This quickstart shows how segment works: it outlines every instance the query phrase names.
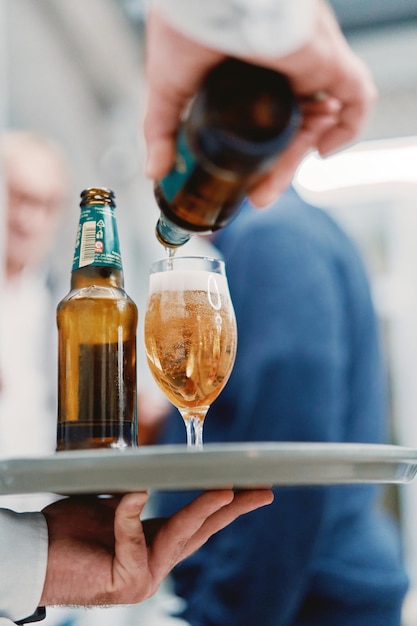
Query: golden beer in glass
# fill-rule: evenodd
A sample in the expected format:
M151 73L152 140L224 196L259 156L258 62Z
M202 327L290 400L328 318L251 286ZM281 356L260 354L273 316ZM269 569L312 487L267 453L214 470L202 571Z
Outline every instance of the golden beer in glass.
M185 422L187 434L187 445L202 448L203 421L210 406L223 389L231 373L235 359L237 343L237 331L235 315L230 295L223 261L206 257L179 257L164 259L153 263L151 267L148 299L144 326L146 356L150 370L157 384L173 405L177 407Z

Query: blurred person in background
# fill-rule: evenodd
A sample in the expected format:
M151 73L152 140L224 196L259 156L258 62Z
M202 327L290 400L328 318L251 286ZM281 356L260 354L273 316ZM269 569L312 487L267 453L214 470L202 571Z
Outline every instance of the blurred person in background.
M386 443L388 434L384 367L377 322L365 269L355 246L326 212L307 204L291 189L269 209L260 212L247 204L235 221L213 236L214 254L224 259L238 326L238 348L234 369L225 389L209 410L205 423L205 442L339 442ZM407 581L397 523L380 506L375 485L356 485L276 488L274 502L266 511L259 510L212 539L201 551L177 566L173 573L174 590L186 603L179 616L192 626L246 626L251 623L269 626L399 626ZM159 443L185 443L184 424L175 408L164 421ZM183 491L159 494L154 503L158 515L169 515L192 497Z
M56 305L48 281L51 275L49 261L59 227L62 223L69 186L69 168L63 151L57 143L36 133L27 131L8 131L0 138L5 170L6 233L5 237L4 278L0 332L0 457L50 453L55 450L56 414L54 398L56 384L55 315Z
M69 164L60 145L50 138L36 132L23 130L9 130L1 136L1 145L4 169L5 228L5 247L0 329L0 458L53 454L56 444L56 333L55 311L56 301L51 285L51 255L59 228L63 223L70 180ZM42 494L0 496L0 507L21 511L39 511L53 500L52 495ZM48 614L47 623L54 624L61 621L62 611L58 620Z

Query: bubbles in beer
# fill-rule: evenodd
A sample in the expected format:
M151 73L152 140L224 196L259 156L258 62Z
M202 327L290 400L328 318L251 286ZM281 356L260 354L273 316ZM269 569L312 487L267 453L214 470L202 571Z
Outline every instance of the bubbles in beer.
M182 290L166 290L161 283L164 274L151 275L151 290L145 322L145 345L149 366L156 381L172 403L179 408L190 407L209 406L219 394L228 380L234 362L236 350L236 324L229 298L222 297L222 276L215 275L215 281L209 281L209 272L178 272L179 276L175 276L176 281L185 281L190 288ZM211 282L215 289L207 291L207 285ZM199 283L205 285L204 289L197 289Z

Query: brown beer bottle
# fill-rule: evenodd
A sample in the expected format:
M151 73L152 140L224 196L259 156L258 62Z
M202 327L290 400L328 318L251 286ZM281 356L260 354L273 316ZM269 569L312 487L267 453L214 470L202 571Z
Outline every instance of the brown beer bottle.
M57 306L58 344L58 406L57 451L96 448L113 448L120 449L137 446L136 349L137 307L124 290L124 281L115 214L114 194L111 190L100 188L88 188L81 193L81 210L71 277L71 290Z
M246 194L258 179L267 172L290 141L301 122L300 112L287 79L279 73L234 59L228 59L214 68L209 74L191 104L188 115L182 124L177 137L177 155L175 165L169 174L155 184L155 197L161 212L156 228L156 236L165 247L174 249L186 243L193 233L211 232L224 227L235 217Z

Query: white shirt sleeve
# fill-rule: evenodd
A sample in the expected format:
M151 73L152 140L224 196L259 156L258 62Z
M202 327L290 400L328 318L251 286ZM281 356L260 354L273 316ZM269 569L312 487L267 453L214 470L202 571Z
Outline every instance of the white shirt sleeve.
M175 29L189 37L211 48L222 51L227 54L240 56L252 53L267 56L282 56L296 50L309 40L313 30L317 3L316 0L152 0L153 5Z
M20 620L33 614L37 609L42 592L46 574L48 543L48 536L46 520L41 513L18 513L5 509L0 509L0 626L10 623L5 618L12 620Z

